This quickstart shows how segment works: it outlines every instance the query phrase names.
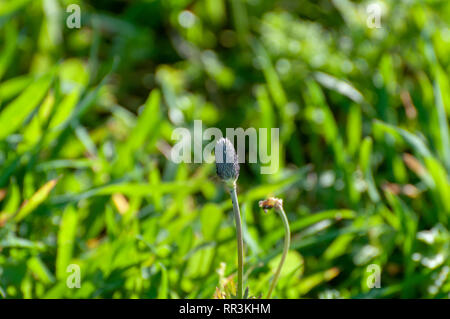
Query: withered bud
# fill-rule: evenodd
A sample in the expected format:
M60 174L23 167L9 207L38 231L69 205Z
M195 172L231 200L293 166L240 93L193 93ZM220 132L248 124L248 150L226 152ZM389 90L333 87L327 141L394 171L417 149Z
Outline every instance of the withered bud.
M265 200L261 201L259 201L259 207L261 207L263 209L266 214L268 210L273 208L277 209L281 209L283 207L283 203L282 199L271 197L270 197Z

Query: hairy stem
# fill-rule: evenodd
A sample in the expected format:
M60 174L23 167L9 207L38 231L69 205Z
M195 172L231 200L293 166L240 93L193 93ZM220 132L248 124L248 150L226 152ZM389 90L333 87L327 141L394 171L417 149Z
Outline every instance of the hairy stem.
M242 229L240 212L237 195L235 183L230 189L231 199L232 199L233 209L235 217L236 231L237 236L238 258L238 275L237 294L237 298L242 299L243 297L243 280L244 258L243 246Z
M279 264L274 276L267 297L268 300L270 298L274 288L279 278L280 273L290 247L290 229L288 220L286 215L282 206L281 206L276 209L280 216L283 222L285 231L284 245L282 257Z

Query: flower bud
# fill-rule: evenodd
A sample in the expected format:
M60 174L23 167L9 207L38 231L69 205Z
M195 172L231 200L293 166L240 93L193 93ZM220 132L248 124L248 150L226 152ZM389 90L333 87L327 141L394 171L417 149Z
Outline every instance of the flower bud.
M226 138L221 138L216 144L215 148L216 168L217 175L225 182L236 181L239 175L239 169L238 158L232 143Z

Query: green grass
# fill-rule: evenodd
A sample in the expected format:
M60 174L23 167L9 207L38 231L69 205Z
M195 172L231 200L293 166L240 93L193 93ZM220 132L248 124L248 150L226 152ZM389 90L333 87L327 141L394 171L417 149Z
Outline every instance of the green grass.
M193 128L194 120L202 120L205 127L231 128L280 128L280 168L276 174L260 175L260 164L241 164L238 191L245 245L245 281L253 297L266 294L282 252L283 226L276 214L264 214L257 202L270 196L282 197L292 233L291 247L273 296L279 298L448 298L450 294L450 142L449 131L450 101L450 2L445 0L425 1L386 1L380 29L369 29L366 24L366 1L282 1L170 0L130 1L0 0L0 298L211 298L229 276L236 275L237 259L232 205L226 190L215 174L214 164L176 164L168 159L172 132L177 127ZM82 15L82 29L68 29L65 24L67 5L78 2ZM367 288L368 268L372 263L381 267L381 288ZM81 288L66 287L69 264L80 265Z

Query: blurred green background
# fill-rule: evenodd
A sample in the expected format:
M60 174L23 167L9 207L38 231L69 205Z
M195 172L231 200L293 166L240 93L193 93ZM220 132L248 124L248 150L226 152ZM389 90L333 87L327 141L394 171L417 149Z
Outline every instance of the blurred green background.
M215 173L214 164L176 164L169 160L172 131L178 127L193 128L193 120L202 120L204 127L233 128L280 128L280 168L276 174L261 175L259 163L242 165L238 188L244 222L246 283L252 296L265 295L282 250L283 226L275 213L263 214L257 202L269 196L282 197L292 230L292 247L274 296L280 298L448 298L450 293L450 233L450 153L449 130L450 98L450 2L446 0L377 1L382 7L381 28L370 27L367 1L207 0L152 0L132 1L0 0L0 298L211 298L235 273L237 260L234 222L229 197ZM70 29L66 25L70 3L81 7L81 29ZM81 288L67 288L69 264L81 266ZM381 266L381 287L370 289L367 285L373 264Z

